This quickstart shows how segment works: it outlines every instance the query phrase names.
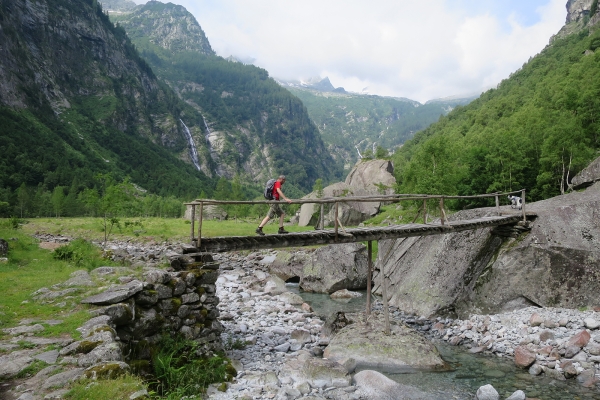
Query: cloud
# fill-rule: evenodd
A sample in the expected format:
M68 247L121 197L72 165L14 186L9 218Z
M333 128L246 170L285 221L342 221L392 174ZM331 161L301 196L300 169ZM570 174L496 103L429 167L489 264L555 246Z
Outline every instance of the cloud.
M219 55L255 59L255 65L265 68L271 76L289 79L328 76L334 85L358 92L367 86L370 93L391 96L406 97L423 102L429 99L475 92L494 86L543 48L565 22L565 0L506 0L501 2L486 0L430 0L419 2L404 0L319 0L289 1L267 0L171 0L183 5L195 16L206 33L212 46Z

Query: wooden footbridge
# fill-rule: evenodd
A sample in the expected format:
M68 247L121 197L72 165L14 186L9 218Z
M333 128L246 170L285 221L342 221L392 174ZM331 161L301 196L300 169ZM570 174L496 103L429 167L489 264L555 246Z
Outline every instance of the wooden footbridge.
M359 242L367 242L367 256L368 262L366 315L371 313L371 296L373 267L372 254L372 240L378 240L442 234L505 225L514 225L521 221L526 221L525 204L525 190L515 192L497 193L473 196L396 195L361 197L344 197L298 200L292 202L298 204L310 203L321 205L319 223L314 231L256 236L202 237L202 229L203 209L205 205L226 204L270 204L274 201L221 201L201 199L187 204L192 207L191 232L190 236L192 247L186 251L191 258L200 258L208 252L219 252L273 248L291 247ZM338 217L338 207L340 203L377 202L396 203L402 201L422 201L422 206L411 224L345 229L341 224ZM470 220L458 221L447 221L443 200L462 198L483 198L485 197L495 197L497 215ZM519 213L514 212L509 215L501 215L499 198L519 193L522 201L522 208ZM382 279L381 285L386 335L390 334L387 279ZM428 224L427 202L439 201L439 219ZM332 229L324 229L324 204L332 204L334 225ZM424 220L422 224L414 223L420 214ZM381 265L380 277L387 276ZM195 227L198 220L198 230L196 236ZM382 259L387 259L388 253Z
M282 234L243 236L202 237L203 209L205 205L246 204L269 204L275 201L224 201L201 199L186 204L192 207L191 244L200 252L221 252L272 248L295 247L330 244L336 244L400 238L443 234L503 225L513 225L526 218L525 211L525 191L497 193L474 196L397 195L348 197L294 200L295 204L313 203L321 205L321 211L317 230ZM377 202L396 203L401 201L422 201L422 205L413 223L398 225L345 229L341 224L338 217L338 207L340 203ZM497 215L465 221L448 221L445 214L444 199L471 198L481 198L483 197L495 197ZM523 206L519 213L512 213L508 215L502 215L499 206L499 198L510 194L520 194L523 201ZM330 229L323 229L324 204L332 204L334 226ZM435 222L428 223L427 202L439 201L439 219ZM420 214L423 218L423 223L415 223ZM198 221L198 229L196 235L195 228Z

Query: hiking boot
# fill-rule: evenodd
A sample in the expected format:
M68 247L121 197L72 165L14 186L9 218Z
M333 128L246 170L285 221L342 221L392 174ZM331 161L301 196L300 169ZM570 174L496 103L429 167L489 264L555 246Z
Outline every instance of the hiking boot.
M257 232L255 233L261 236L264 236L265 234L262 229L262 227L258 227L255 232Z
M282 228L281 226L278 231L278 234L288 234L289 232L284 230L283 226Z

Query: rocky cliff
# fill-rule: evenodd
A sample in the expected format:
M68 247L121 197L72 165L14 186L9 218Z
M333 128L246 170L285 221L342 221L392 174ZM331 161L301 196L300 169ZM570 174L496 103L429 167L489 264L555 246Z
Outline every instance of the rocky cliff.
M600 215L600 184L596 183L582 192L576 192L525 205L527 213L533 214L527 227L508 234L502 230L484 229L445 235L384 241L380 243L376 268L378 272L375 281L379 286L382 269L390 284L391 304L423 316L452 311L464 317L470 313L495 313L534 305L541 306L574 308L596 306L600 303ZM495 208L483 208L459 212L451 217L456 220L495 214ZM502 213L514 211L508 206L502 206Z
M247 181L262 184L272 177L283 173L288 176L288 182L308 192L318 178L328 181L338 174L333 160L301 101L282 88L263 70L253 66L231 61L215 56L205 35L196 19L184 7L151 1L129 13L110 17L125 28L129 36L156 73L177 93L179 97L201 114L200 120L187 122L197 148L207 148L207 158L201 155L200 163L203 171L208 175L232 178L237 174Z
M199 179L206 180L204 175L180 162L177 158L189 159L189 148L181 121L196 111L179 100L169 88L158 80L149 66L139 55L122 28L114 26L96 2L89 0L35 1L15 0L0 3L0 109L6 130L2 132L4 149L13 159L13 153L20 155L8 166L6 176L15 176L14 182L0 179L0 187L19 187L22 183L33 186L43 183L52 189L55 185L70 186L76 174L80 184L88 184L85 178L100 172L111 172L119 177L129 175L134 182L156 193L167 188L197 185L193 192L197 194L202 184ZM170 193L182 196L185 190ZM74 173L79 168L87 172Z
M551 42L556 38L563 37L576 32L580 31L585 28L595 29L600 21L600 14L597 13L597 1L591 0L568 0L566 4L567 14L565 24L557 34L551 38Z

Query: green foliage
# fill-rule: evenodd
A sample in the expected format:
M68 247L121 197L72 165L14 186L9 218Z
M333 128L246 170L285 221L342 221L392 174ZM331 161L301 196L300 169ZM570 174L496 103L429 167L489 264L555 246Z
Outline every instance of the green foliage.
M102 258L100 249L84 239L78 238L66 245L56 248L53 253L53 257L58 260L68 261L73 265L80 268L83 267L90 271L98 267L103 260Z
M316 180L312 190L315 192L317 198L322 198L323 196L323 182L320 178Z
M159 352L153 356L152 363L157 381L154 385L158 394L169 399L179 399L186 395L194 397L202 393L206 387L212 383L229 381L235 376L235 372L228 360L220 356L215 356L211 358L200 358L197 354L198 345L196 342L168 336L164 336L158 346Z
M388 158L381 150L393 149L401 145L413 136L414 132L423 129L440 118L456 105L468 103L469 99L457 100L453 102L431 102L423 105L408 99L375 96L369 95L349 94L326 92L297 88L288 88L291 92L302 100L306 107L311 118L319 128L325 142L330 149L335 149L332 153L339 163L346 164L346 168L351 168L358 159L358 155L354 146L358 145L364 158L366 152L368 158ZM380 154L373 154L372 148L374 143L378 143Z
M26 378L33 376L43 369L49 365L45 362L40 360L35 360L25 368L19 372L15 377L19 379Z
M143 383L141 378L131 375L124 375L108 380L79 380L72 384L71 389L64 396L65 399L74 400L129 400L134 393L145 388L146 385ZM149 391L151 396L153 393Z
M600 112L600 54L584 55L584 51L600 40L600 31L588 37L586 31L562 39L558 39L499 85L468 105L456 108L437 123L418 133L392 156L400 192L458 195L468 195L526 189L528 200L538 200L564 193L571 178L598 155L600 123L597 117ZM458 208L491 205L493 199L449 202L449 207Z

